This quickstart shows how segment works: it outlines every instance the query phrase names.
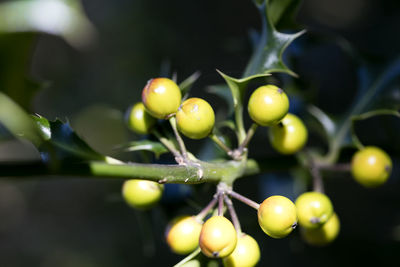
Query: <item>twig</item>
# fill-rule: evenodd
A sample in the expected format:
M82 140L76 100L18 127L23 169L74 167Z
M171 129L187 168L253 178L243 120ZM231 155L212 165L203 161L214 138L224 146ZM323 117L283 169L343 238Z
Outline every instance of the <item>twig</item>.
M152 133L153 135L157 137L160 142L173 154L175 158L177 158L181 157L180 153L176 150L173 144L166 138L161 135L157 130L153 130Z
M209 213L211 209L213 209L216 204L218 200L217 196L214 196L213 198L206 207L201 210L196 216L196 219L201 220L203 220L205 216Z
M214 134L212 134L209 136L211 140L215 143L223 150L228 154L226 155L232 156L232 151L218 136Z
M173 116L169 118L169 121L173 130L178 143L180 148L181 153L185 161L186 160L188 159L188 156L186 148L184 142L179 133L177 129L176 119L175 116Z
M238 193L233 191L228 191L227 194L236 199L240 201L257 210L259 209L260 205L254 201Z
M224 195L224 200L226 204L230 214L230 216L232 220L234 226L237 233L238 234L242 233L241 232L241 229L240 222L237 215L232 202L230 198L228 196Z
M253 123L249 129L244 140L243 141L239 146L233 153L233 157L235 157L235 159L240 159L241 156L247 147L255 132L258 127L259 126L255 123Z
M222 192L218 192L218 216L223 216L224 210L223 212L224 204L224 193Z

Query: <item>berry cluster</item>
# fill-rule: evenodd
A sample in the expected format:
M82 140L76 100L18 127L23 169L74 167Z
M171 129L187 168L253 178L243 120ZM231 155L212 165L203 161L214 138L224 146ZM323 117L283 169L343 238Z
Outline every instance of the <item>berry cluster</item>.
M320 178L320 170L326 167L311 161L309 165L313 177L316 182L312 191L301 194L294 203L286 197L278 195L270 196L259 204L232 190L232 184L221 180L217 187L217 191L210 203L198 215L178 217L171 222L166 231L166 240L172 251L178 254L188 254L198 249L209 258L222 258L225 266L255 266L260 258L260 249L255 239L243 233L231 199L236 199L245 203L257 210L259 226L271 238L284 238L299 225L301 235L306 242L312 245L325 245L333 241L339 233L340 223L329 198L323 192L323 187L317 183ZM289 99L283 90L274 85L259 86L251 95L248 104L248 113L254 122L247 135L237 149L232 150L220 139L213 134L215 119L214 111L207 101L199 98L189 98L182 102L181 90L175 82L167 78L156 78L150 80L142 91L142 102L134 105L128 112L128 125L137 134L154 134L160 141L175 157L178 164L186 166L200 166L199 160L188 154L180 133L191 139L200 139L209 137L227 153L234 161L241 162L247 158L247 145L258 126L269 126L269 140L275 150L282 154L292 154L301 152L307 141L308 131L301 119L296 115L289 113ZM365 147L354 155L350 168L355 180L367 187L377 186L384 183L390 175L392 164L389 156L378 147ZM130 206L141 209L151 207L160 199L163 189L162 183L142 180L127 180L123 186L123 197ZM158 119L169 121L176 137L174 142L161 135L155 128ZM229 211L231 221L224 216L225 210ZM202 174L199 168L199 180Z

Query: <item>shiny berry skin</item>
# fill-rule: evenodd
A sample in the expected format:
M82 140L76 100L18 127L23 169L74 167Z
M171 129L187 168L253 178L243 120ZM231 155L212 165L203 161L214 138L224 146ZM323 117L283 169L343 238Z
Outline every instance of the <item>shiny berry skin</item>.
M248 110L249 114L253 121L262 126L269 126L277 124L287 114L289 107L289 101L287 96L282 89L279 88L274 85L266 85L258 88L254 91L250 97L248 104Z
M392 161L388 154L380 148L372 146L368 146L355 153L352 159L351 166L351 171L352 175L357 182L366 187L376 187L381 185L386 182L389 177L391 173L392 167Z
M308 132L304 124L300 118L293 114L289 113L276 125L270 127L269 132L269 139L274 149L283 154L292 154L300 150L304 146L307 141Z
M215 117L214 112L212 108L209 103L204 100L200 98L189 98L183 102L176 114L176 119L178 130L186 136L193 139L200 139L208 136L211 132L214 126L215 121Z
M329 198L325 194L318 192L312 191L314 192L307 192L302 194L296 199L295 203L297 210L297 214L299 222L299 225L305 228L316 228L327 222L333 213L333 206Z
M127 115L127 120L129 128L133 130L135 132L139 134L148 134L154 126L155 125L157 120L153 117L147 112L145 107L142 102L138 102L140 103L136 103L133 107L128 110Z
M338 217L336 213L334 213L327 222L320 227L316 228L301 228L300 231L302 237L304 241L311 245L319 246L323 246L328 244L334 241L338 235L340 231L340 222Z
M233 253L223 259L224 267L251 267L255 266L258 262L260 258L260 249L258 244L256 240L252 237L246 234L242 233L243 234L239 234L236 247Z
M158 202L162 195L163 189L163 185L152 181L136 179L126 180L123 185L122 190L122 194L125 201L128 205L134 208L141 209L145 209L149 208L153 206Z
M176 113L181 103L181 92L177 84L173 81L167 78L155 78L148 81L142 92L142 101L149 113L154 117L161 119L166 119L170 115Z
M226 218L222 216L213 216L204 223L200 234L199 243L202 253L208 257L215 258L221 258L229 256L234 250L236 246L237 240L237 233L232 223Z
M258 212L258 221L260 226L265 233L271 237L276 238L282 238L288 235L296 227L297 223L296 207L292 201L287 198L283 196L276 195L268 198L263 201L260 205Z
M171 226L169 226L166 234L167 238L167 242L172 251L178 254L188 254L194 250L198 247L199 241L200 232L202 228L202 222L198 221L195 216L184 216L179 218L178 218L172 222Z

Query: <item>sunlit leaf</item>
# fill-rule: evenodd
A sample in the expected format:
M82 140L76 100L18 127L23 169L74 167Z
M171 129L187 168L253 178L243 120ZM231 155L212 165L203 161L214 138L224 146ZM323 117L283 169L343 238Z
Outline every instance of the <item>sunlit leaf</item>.
M124 150L127 151L149 151L154 153L157 158L159 158L162 154L167 153L169 152L167 148L159 142L147 140L143 140L139 141L134 141L120 147Z
M278 32L273 24L272 19L268 11L269 5L267 5L268 0L263 1L254 1L260 12L262 19L262 29L258 44L244 73L244 77L262 73L282 72L293 76L297 76L294 72L289 69L282 60L282 56L286 48L297 38L302 35L305 31L302 31L292 34Z
M91 43L95 36L95 29L85 15L79 1L75 0L64 1L62 0L18 0L0 3L0 32L10 33L15 32L40 32L60 36L73 46L80 48L85 46Z
M8 133L9 133L16 137L26 139L32 142L35 146L39 146L43 140L40 132L31 118L25 111L8 96L0 92L0 124L6 129L3 129L3 137Z

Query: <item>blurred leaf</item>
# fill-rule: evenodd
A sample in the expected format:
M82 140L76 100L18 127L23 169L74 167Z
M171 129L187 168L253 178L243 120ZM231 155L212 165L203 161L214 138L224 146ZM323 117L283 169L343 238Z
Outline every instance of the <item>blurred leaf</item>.
M0 122L8 131L3 130L3 138L7 135L7 131L16 137L27 139L32 142L35 146L39 146L43 140L40 132L31 118L27 113L10 98L6 95L0 92Z
M126 151L144 151L142 150L153 152L158 159L162 154L167 153L169 152L167 148L159 142L147 140L143 140L141 141L134 141L120 147L122 148Z
M274 7L276 11L279 7L280 13L284 13L285 7L283 4L280 8L277 4L270 6L267 0L263 1L255 1L256 5L261 13L262 21L262 29L258 44L248 64L244 74L244 77L262 73L282 72L294 76L298 76L286 66L282 60L282 56L286 48L298 37L302 35L305 31L301 31L294 34L289 34L278 32L274 27L270 12L267 10ZM281 17L276 14L276 21ZM286 5L289 6L289 1ZM272 2L278 1L276 0Z
M86 46L92 42L95 36L95 32L94 28L83 12L83 8L78 0L70 0L66 1L60 0L19 0L0 3L0 32L10 33L11 32L42 32L63 37L68 43L75 47L80 48Z
M220 97L227 105L227 117L231 116L233 114L234 110L233 102L232 99L232 95L230 91L228 86L225 84L221 84L217 85L214 85L210 86L207 88L207 92L214 94Z
M323 128L327 137L329 141L329 139L333 138L336 130L336 126L335 123L327 114L317 107L313 105L309 105L307 109L310 114L318 121Z
M301 2L300 0L269 0L268 5L269 6L268 10L268 14L270 18L272 23L277 29L282 27L287 28L296 26L295 17Z
M197 81L200 76L201 75L199 71L198 71L194 73L179 84L179 88L180 88L184 99L186 99L189 92L194 83Z
M41 84L28 78L29 65L30 65L35 38L35 34L30 33L28 34L14 34L0 35L0 91L2 91L14 100L19 105L27 111L31 111L32 99L39 89L43 88L46 84Z
M381 109L377 110L373 110L362 114L352 116L351 119L351 135L353 143L359 148L362 148L363 146L358 137L355 131L355 122L371 118L376 116L389 115L395 116L399 118L400 118L400 112L396 110L386 109Z
M50 121L40 115L32 116L33 119L39 127L42 135L47 141L38 147L38 148L45 160L59 161L67 159L71 159L80 160L84 159L99 160L105 160L104 156L95 151L73 131L68 122L64 123L58 119L54 121Z

